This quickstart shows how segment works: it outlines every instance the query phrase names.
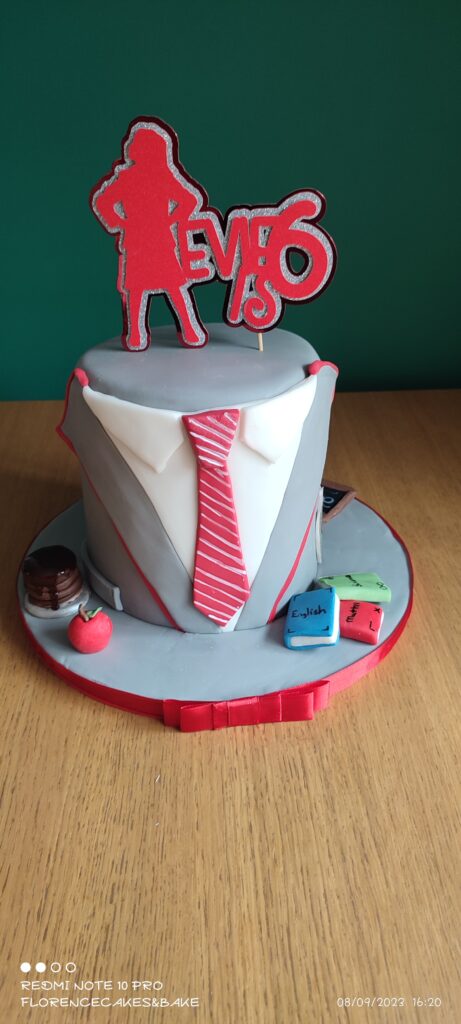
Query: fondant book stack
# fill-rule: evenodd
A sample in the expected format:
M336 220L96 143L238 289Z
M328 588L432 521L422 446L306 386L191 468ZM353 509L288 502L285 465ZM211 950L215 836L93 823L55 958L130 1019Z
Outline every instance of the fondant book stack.
M339 616L340 602L333 588L326 588L296 595L291 598L287 614L284 636L284 644L291 649L297 649L335 644L339 636Z

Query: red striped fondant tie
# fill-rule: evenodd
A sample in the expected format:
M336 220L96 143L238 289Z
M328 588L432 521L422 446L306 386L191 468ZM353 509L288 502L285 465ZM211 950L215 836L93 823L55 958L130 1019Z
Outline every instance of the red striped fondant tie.
M220 626L224 627L245 603L250 595L250 588L243 558L231 480L227 466L227 460L239 422L239 410L229 409L182 416L197 459L198 471L198 520L193 591L193 601L197 609Z

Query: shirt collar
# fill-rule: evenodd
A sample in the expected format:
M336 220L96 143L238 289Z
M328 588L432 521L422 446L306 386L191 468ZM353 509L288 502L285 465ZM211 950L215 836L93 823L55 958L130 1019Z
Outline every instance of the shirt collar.
M184 443L189 443L182 419L182 413L177 411L154 409L132 403L95 391L87 384L82 390L84 400L111 438L123 445L157 473L162 473L176 450ZM300 432L313 404L317 383L317 376L311 376L287 392L266 401L240 407L239 440L271 463L275 463Z

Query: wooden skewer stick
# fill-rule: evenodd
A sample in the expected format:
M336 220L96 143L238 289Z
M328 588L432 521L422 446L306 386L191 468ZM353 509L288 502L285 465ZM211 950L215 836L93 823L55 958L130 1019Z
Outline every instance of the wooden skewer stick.
M260 332L258 332L258 348L260 352L263 352L263 334Z

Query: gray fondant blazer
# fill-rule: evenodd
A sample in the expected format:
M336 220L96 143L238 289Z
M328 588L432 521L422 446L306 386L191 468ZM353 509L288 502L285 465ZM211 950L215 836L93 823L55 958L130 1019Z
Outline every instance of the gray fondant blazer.
M178 556L148 496L83 398L80 381L74 376L69 387L67 406L59 431L75 452L81 464L88 553L97 570L106 579L105 598L113 585L119 589L123 609L130 614L158 625L176 627L185 631L199 633L220 633L219 627L196 609L192 599L192 580ZM268 621L275 608L279 613L293 594L305 590L317 574L314 514L326 455L331 404L336 380L334 369L325 363L319 371L316 392L312 407L305 421L298 451L280 510L264 556L251 588L251 594L237 622L236 630L257 627ZM311 516L313 521L300 555Z

